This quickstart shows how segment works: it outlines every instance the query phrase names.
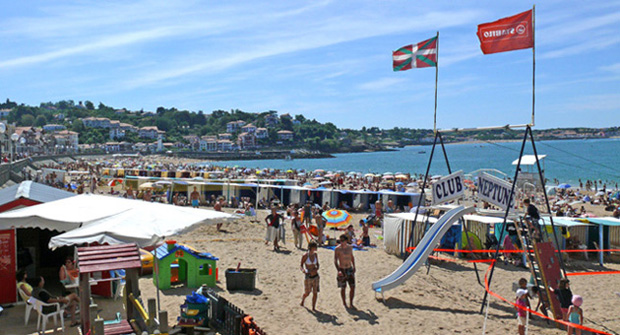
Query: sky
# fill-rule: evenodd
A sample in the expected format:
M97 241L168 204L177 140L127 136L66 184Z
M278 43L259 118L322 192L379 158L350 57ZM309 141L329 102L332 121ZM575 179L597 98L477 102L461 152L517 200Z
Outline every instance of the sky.
M3 1L0 17L0 98L35 106L42 102L65 100L101 102L116 108L154 110L160 106L204 112L238 109L248 112L276 111L332 123L342 128L383 127L433 128L435 68L425 68L399 72L392 71L392 50L439 35L438 102L437 122L440 129L524 124L530 122L532 103L532 49L483 55L476 34L477 25L531 9L532 3L521 1L366 1L362 0L254 1L61 1ZM536 4L536 128L620 126L620 1L550 1Z

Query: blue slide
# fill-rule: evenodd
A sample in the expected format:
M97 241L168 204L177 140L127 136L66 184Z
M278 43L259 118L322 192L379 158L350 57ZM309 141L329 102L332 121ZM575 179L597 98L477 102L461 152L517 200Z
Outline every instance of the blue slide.
M392 273L386 277L372 284L372 288L376 292L382 293L398 286L404 282L410 277L424 264L428 257L440 242L442 238L452 226L457 221L464 215L474 213L476 208L472 207L459 206L448 211L428 230L411 255L407 258L403 264Z

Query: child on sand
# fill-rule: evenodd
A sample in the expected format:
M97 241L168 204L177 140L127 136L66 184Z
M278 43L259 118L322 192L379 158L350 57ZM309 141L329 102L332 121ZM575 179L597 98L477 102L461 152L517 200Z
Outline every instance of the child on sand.
M562 278L559 283L559 287L556 289L551 289L557 296L560 303L561 310L563 315L563 320L567 322L568 312L572 302L573 295L570 289L570 281L566 278Z
M583 301L582 297L578 295L574 295L572 298L572 306L569 307L568 312L568 321L574 324L578 324L579 325L583 324L583 312L580 306L581 306ZM581 335L581 329L569 326L567 327L568 335L572 335L574 330L574 334Z
M523 309L528 307L528 300L527 302L528 291L525 289L518 289L516 293L517 294L516 305L518 306L517 309L518 331L519 335L525 335L525 329L527 322L527 310Z

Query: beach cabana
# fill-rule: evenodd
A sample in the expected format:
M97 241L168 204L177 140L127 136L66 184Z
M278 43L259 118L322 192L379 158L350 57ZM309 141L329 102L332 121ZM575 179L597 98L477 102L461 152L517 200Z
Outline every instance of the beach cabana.
M604 217L602 218L580 218L574 219L577 221L597 225L594 227L590 227L588 234L589 240L588 246L593 245L594 247L594 240L596 240L596 236L598 232L598 234L599 263L603 266L604 260L604 253L601 249L609 249L609 229L612 227L620 227L620 220L612 217Z
M85 194L0 214L0 229L13 227L22 228L36 227L67 232L50 239L49 248L54 249L58 247L94 243L103 244L136 243L141 246L148 246L160 242L163 237L170 236L189 230L199 224L212 224L237 219L234 215L209 210L184 207L90 194Z
M4 266L0 266L0 304L17 302L17 294L14 288L15 276L18 266L24 267L28 265L27 271L32 277L37 271L36 263L32 261L36 254L44 255L47 250L45 246L51 236L58 233L47 230L34 232L5 225L0 228L0 253L4 258ZM76 194L31 181L26 181L0 190L0 213L21 208L39 205L44 203L76 196ZM44 228L42 227L30 227L34 228ZM25 263L26 260L31 264Z
M402 256L406 255L410 235L413 229L413 245L415 246L422 238L424 234L426 224L433 224L437 222L437 218L424 215L419 213L416 219L415 213L394 213L392 214L386 214L383 221L382 228L386 252Z

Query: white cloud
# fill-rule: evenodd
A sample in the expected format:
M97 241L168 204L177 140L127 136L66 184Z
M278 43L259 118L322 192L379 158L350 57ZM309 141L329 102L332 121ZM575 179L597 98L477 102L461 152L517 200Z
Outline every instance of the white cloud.
M368 82L358 85L358 88L362 90L373 91L379 91L393 88L396 86L402 87L402 84L406 82L406 79L402 78L392 77L383 78Z

